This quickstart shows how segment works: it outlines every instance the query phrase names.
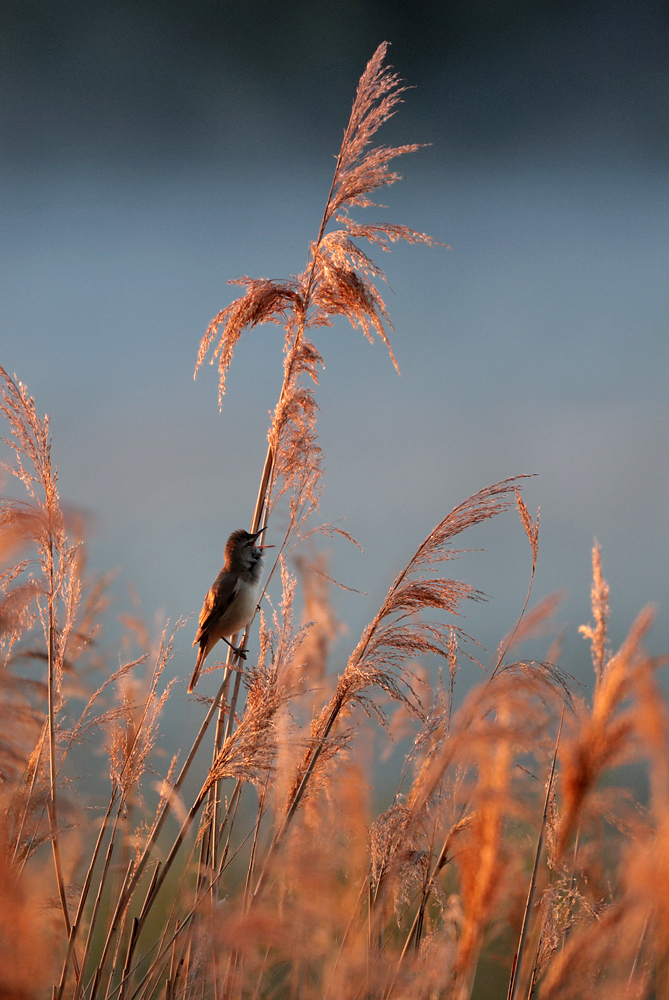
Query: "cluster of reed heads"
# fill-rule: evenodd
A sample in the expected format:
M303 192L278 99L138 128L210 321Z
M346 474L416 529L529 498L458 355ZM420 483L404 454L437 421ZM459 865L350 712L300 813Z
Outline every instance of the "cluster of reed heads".
M219 686L214 698L198 696L203 720L190 749L161 769L159 727L166 700L183 698L192 660L184 660L180 679L167 679L181 620L153 645L134 622L142 654L110 674L97 635L107 604L106 581L86 577L79 526L60 505L48 429L24 386L0 369L12 473L25 487L26 499L4 498L0 510L2 672L0 676L0 998L90 1000L313 998L468 998L669 997L669 769L667 708L656 678L660 661L643 650L653 613L643 610L619 651L607 642L608 593L595 547L591 625L582 628L591 647L595 675L592 699L581 697L559 665L560 649L555 643L543 661L516 658L523 642L544 633L558 599L530 603L540 528L520 497L521 476L484 488L448 513L415 551L342 667L327 664L337 626L329 601L329 581L322 555L293 553L309 536L337 533L333 525L315 525L322 482L315 391L322 358L311 336L339 315L388 346L390 323L377 284L384 274L358 243L386 251L392 241L432 244L431 237L399 225L355 223L348 212L371 205L370 193L399 179L388 164L417 146L375 147L372 137L396 109L404 87L385 62L381 45L360 80L323 217L304 272L289 281L239 278L244 293L211 321L196 362L218 359L220 395L241 333L267 321L285 329L284 381L272 419L251 532L273 521L288 526L267 577L282 596L262 609L240 642L259 634L259 655L212 665ZM461 532L515 507L529 542L530 585L525 606L478 685L454 708L454 682L469 639L458 625L461 603L482 598L470 585L440 575ZM386 810L376 817L369 754L371 726L413 735L396 794ZM106 748L106 806L85 800L73 769L72 749L93 740ZM629 761L645 761L649 784L648 802L617 786L614 771ZM485 981L493 961L498 962L497 991ZM299 581L302 625L294 609Z

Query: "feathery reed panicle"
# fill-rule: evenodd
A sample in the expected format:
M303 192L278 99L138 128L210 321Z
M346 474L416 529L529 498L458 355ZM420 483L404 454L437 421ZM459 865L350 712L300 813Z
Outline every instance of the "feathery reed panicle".
M10 812L20 812L20 800L25 800L32 773L39 764L37 760L29 763L38 745L42 747L44 715L34 701L42 702L46 700L46 687L42 682L17 676L13 671L10 655L12 648L22 635L31 629L36 619L36 599L40 588L37 580L25 577L21 583L11 586L31 565L30 559L19 559L13 566L9 560L24 552L31 543L34 529L32 511L28 505L14 501L6 502L0 497L0 595L0 648L5 650L4 669L0 670L0 712L3 722L0 738L0 784L15 789L15 797ZM23 772L27 780L20 789L17 782Z
M21 501L3 496L0 501L0 529L35 544L44 581L42 585L31 575L32 560L23 560L4 574L1 580L5 597L3 606L14 620L14 628L6 631L3 637L9 650L20 633L31 627L36 617L40 618L53 660L56 686L59 691L66 645L74 623L80 595L80 583L74 567L78 547L69 543L57 488L57 471L51 463L51 445L48 416L41 420L25 386L12 380L5 370L0 366L1 395L0 410L9 424L12 437L2 439L14 453L15 465L1 465L23 484L31 501ZM22 584L8 592L7 587L27 572L28 576ZM61 606L65 616L56 629L54 617ZM53 627L49 638L50 622Z
M499 646L497 660L491 676L494 677L500 669L509 650L513 644L520 640L522 633L525 614L530 600L537 564L539 548L538 544L540 511L539 509L534 523L518 489L515 489L516 505L520 519L529 541L532 554L532 565L526 598L519 617L510 635L505 638Z
M518 762L527 754L537 755L544 749L549 724L556 716L564 698L563 685L540 666L525 663L511 666L471 692L455 716L449 733L419 774L412 794L413 808L418 816L454 767L463 769L469 780L462 782L461 799L468 820L458 836L456 860L460 880L462 923L453 969L456 995L468 996L485 928L499 900L512 889L511 847L504 839L508 819L523 815L524 784L515 789L513 777Z
M388 338L389 321L385 305L372 279L384 279L381 269L352 240L357 237L388 250L388 243L403 239L411 243L435 244L429 236L396 224L357 225L345 215L336 216L346 228L326 233L326 227L338 211L371 205L370 193L401 178L387 168L390 160L420 147L416 145L368 148L379 127L394 113L404 90L397 75L383 65L388 43L382 43L372 57L360 81L316 240L311 244L307 268L298 277L283 281L245 278L232 282L246 286L246 292L214 318L201 342L195 375L218 337L211 361L219 360L219 405L225 390L225 381L237 342L244 331L267 321L285 327L284 380L268 433L268 450L262 477L253 528L259 527L265 506L265 518L280 496L290 493L290 521L284 546L293 530L299 533L302 523L319 504L322 459L315 432L317 408L313 392L323 360L314 343L304 335L307 329L331 325L333 316L344 316L370 340L375 332L386 345L397 368Z
M162 804L162 798L153 823L145 821L146 812L141 783L156 745L161 717L175 681L170 681L161 688L164 671L173 656L175 636L185 623L180 619L171 631L166 626L153 652L153 664L144 683L133 680L131 672L148 660L148 653L126 664L113 674L91 698L83 713L83 719L93 703L108 686L116 684L119 705L101 715L95 722L100 726L107 726L109 733L106 747L109 760L110 798L79 897L76 914L68 939L68 947L63 964L58 996L62 998L72 966L75 980L74 996L79 997L90 954L96 943L102 948L95 974L93 993L100 986L113 942L113 931L106 927L104 945L96 939L101 930L103 897L107 891L118 905L117 892L121 899L128 885L141 869L144 848L152 840ZM80 965L76 959L76 947L85 925L84 917L89 897L95 894L83 944L83 954ZM122 866L121 886L116 885L114 861ZM131 831L133 805L140 816L137 827ZM113 968L108 970L110 981L114 974ZM108 836L105 850L104 842L107 832ZM127 850L133 844L134 851Z
M556 877L544 905L536 978L543 976L541 998L576 998L586 987L589 996L645 996L652 980L651 961L661 979L669 954L669 916L664 899L669 876L665 864L667 817L666 760L668 724L666 705L653 675L668 659L649 657L642 644L655 616L649 607L640 613L619 650L607 659L605 654L608 587L602 575L599 548L593 550L593 611L596 627L585 630L592 643L596 682L591 709L579 698L575 703L575 717L564 720L568 730L561 756L561 804L553 823L549 864ZM652 796L650 815L633 808L624 810L625 800L616 803L615 789L601 787L601 778L618 765L645 758L650 762ZM621 832L617 866L602 880L602 815ZM570 861L566 848L574 837L573 857ZM666 983L656 995L664 995Z
M333 758L348 741L350 733L332 734L336 723L357 706L385 723L385 716L377 702L366 693L368 689L377 688L422 718L424 711L412 688L411 677L404 668L408 659L431 653L448 659L452 654L452 624L414 621L410 617L426 608L443 610L456 615L460 600L481 598L479 594L467 584L447 579L426 577L424 573L434 564L448 560L458 553L448 547L448 542L462 531L509 508L518 476L482 490L457 507L436 526L392 585L378 613L365 630L338 680L335 693L312 723L310 739L304 756L298 765L285 808L283 820L274 837L273 850L280 846L316 769L322 770L326 759Z
M576 703L577 728L573 736L568 736L563 745L561 782L563 806L557 855L564 853L569 838L575 831L588 795L594 790L603 772L634 757L636 752L636 738L633 714L625 706L626 700L634 695L638 674L646 669L647 659L643 649L643 640L652 625L655 612L647 607L637 618L619 651L603 664L602 671L598 674L591 711L580 698ZM596 566L593 590L599 590L602 582L600 573ZM600 662L598 651L595 666L596 671Z
M1 519L2 526L21 530L37 547L43 582L35 584L29 562L22 563L19 572L5 577L5 587L23 572L29 573L23 592L34 600L34 617L23 601L19 621L22 628L38 618L41 622L46 648L47 672L47 739L49 766L49 787L48 812L55 876L66 929L69 935L71 924L62 864L58 812L57 779L60 763L58 752L58 717L62 702L61 688L66 647L74 626L81 590L76 561L77 546L69 544L57 488L57 473L51 462L51 444L48 418L39 419L33 400L23 384L15 382L0 366L0 410L9 424L11 437L3 440L14 452L15 464L5 468L23 484L31 501L18 504L9 498L3 498ZM16 626L9 634L9 645L17 638Z
M514 489L518 476L485 488L458 506L435 527L418 549L403 571L397 576L376 616L365 629L357 646L350 657L340 683L341 688L350 696L374 683L398 700L405 699L391 670L400 671L407 658L432 653L448 658L455 626L413 620L411 616L425 609L440 609L456 616L462 600L480 600L484 597L468 584L450 579L426 576L425 572L435 565L453 558L458 552L448 547L449 541L466 529L508 509L511 503L508 496Z
M211 321L201 342L196 363L195 376L203 363L220 327L224 327L210 363L218 358L219 386L219 406L225 393L227 375L233 358L234 348L245 330L267 322L283 325L289 324L294 316L295 308L302 304L296 282L281 283L265 279L256 279L245 276L228 282L229 284L245 286L245 293L224 309Z
M603 577L601 563L601 551L599 545L595 540L592 552L593 580L591 593L592 611L595 622L594 626L586 625L579 626L579 631L585 638L590 639L593 664L597 681L601 680L605 665L607 642L607 622L609 614L609 587Z
M235 346L243 332L265 322L277 323L286 327L288 352L290 345L301 338L305 326L330 325L332 315L345 315L369 337L371 325L387 344L383 321L387 316L382 301L366 276L382 277L382 271L352 242L352 238L362 238L388 249L387 243L403 239L409 242L435 244L431 237L397 224L358 225L344 216L340 219L347 229L325 235L326 226L338 211L354 206L367 207L373 204L368 197L374 190L401 180L401 175L387 169L391 160L420 148L420 144L368 149L376 132L395 112L404 91L399 76L383 65L388 43L381 43L370 61L360 81L348 125L345 131L318 236L311 248L310 259L306 271L296 279L277 281L244 277L230 283L246 285L246 293L217 315L209 326L201 343L195 373L205 360L219 329L223 328L212 359L219 362L219 401L225 390L225 381ZM295 356L289 375L300 360ZM316 308L310 317L307 312L313 304Z
M110 761L110 778L124 798L133 785L138 786L147 767L150 755L155 748L162 714L176 680L169 680L161 690L160 685L164 671L174 654L174 644L176 636L186 623L180 619L171 631L168 622L160 637L153 656L153 665L146 683L140 684L130 672L149 658L146 654L129 664L118 673L118 692L121 711L118 724L111 727L108 749Z

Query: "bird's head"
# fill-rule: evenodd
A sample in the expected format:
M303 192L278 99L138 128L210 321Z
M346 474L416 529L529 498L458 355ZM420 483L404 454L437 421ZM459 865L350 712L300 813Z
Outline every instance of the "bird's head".
M264 550L274 546L258 545L257 541L266 528L262 528L257 533L250 533L243 529L236 530L230 535L225 548L225 567L229 570L252 570L257 569L259 575Z

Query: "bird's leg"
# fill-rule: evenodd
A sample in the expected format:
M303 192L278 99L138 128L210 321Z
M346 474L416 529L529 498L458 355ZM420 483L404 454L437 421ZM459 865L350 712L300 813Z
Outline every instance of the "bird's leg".
M246 661L246 652L242 649L235 646L225 638L223 638L223 641L226 642L237 656Z

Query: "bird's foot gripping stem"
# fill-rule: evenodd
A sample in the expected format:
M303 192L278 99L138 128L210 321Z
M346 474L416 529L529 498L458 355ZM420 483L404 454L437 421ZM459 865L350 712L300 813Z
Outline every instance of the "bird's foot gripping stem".
M234 646L233 644L226 639L224 640L238 657L243 660L246 660L246 651L239 647Z

